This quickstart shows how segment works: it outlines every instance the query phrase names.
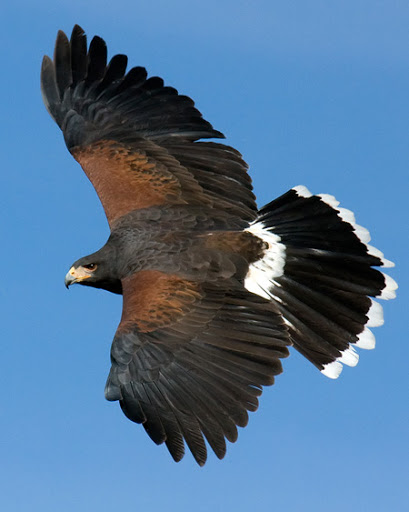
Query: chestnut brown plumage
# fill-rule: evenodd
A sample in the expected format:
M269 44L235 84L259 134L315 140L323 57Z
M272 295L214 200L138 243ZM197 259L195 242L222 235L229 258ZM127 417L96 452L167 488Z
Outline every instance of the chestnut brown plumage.
M328 377L338 377L342 363L354 366L358 358L353 346L372 348L373 341L368 327L382 324L381 306L369 297L393 298L396 283L372 266L391 266L379 251L367 245L367 231L357 225L351 212L339 208L333 196L312 196L305 187L297 187L258 211L245 161L234 148L202 139L224 138L202 116L191 99L180 94L157 77L148 78L145 68L136 67L126 72L127 56L115 55L108 64L106 43L96 35L88 47L84 30L75 25L70 41L62 31L58 33L53 60L44 56L41 77L42 92L46 108L62 130L67 147L95 187L112 230L108 241L100 250L75 262L66 276L66 285L77 283L123 294L123 314L110 351L112 364L105 391L107 400L118 400L127 417L142 425L156 444L165 443L176 462L184 456L184 441L201 466L207 459L205 438L219 459L226 454L226 439L235 442L238 428L247 425L249 411L256 411L262 386L271 385L282 370L280 359L288 356L288 346L292 344Z

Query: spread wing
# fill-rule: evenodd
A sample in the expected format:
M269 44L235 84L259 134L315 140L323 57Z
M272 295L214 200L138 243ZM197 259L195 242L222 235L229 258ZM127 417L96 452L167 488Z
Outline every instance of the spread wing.
M281 318L275 307L264 299L243 290L222 289L213 285L196 283L156 271L142 271L123 280L124 307L122 319L115 336L111 352L112 366L106 387L106 397L110 400L119 400L124 413L132 420L143 425L152 440L158 444L165 442L174 459L178 461L184 456L184 439L199 465L205 464L207 455L204 436L219 459L225 455L226 448L225 439L234 442L237 438L237 426L245 427L248 420L247 411L256 411L263 385L273 385L275 375L281 373L281 364L279 359L288 355L288 335Z
M53 60L46 56L43 61L41 79L43 98L48 111L62 130L67 147L81 165L97 191L111 226L120 217L133 210L165 204L203 204L225 210L246 220L254 220L256 213L256 205L246 164L239 153L231 147L212 142L198 142L199 139L224 138L202 116L190 98L181 95L173 88L164 85L163 80L157 77L148 78L145 68L135 67L126 73L127 59L126 55L115 55L107 65L107 50L105 42L97 36L93 38L88 49L85 33L79 26L75 26L70 41L62 31L58 33Z

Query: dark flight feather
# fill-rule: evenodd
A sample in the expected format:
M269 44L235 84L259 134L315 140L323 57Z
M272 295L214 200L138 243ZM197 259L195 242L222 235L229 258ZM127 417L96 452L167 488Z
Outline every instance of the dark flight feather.
M75 86L86 78L88 58L87 57L87 39L84 32L80 26L75 25L73 29L70 41L71 49L71 59L72 81L72 85Z

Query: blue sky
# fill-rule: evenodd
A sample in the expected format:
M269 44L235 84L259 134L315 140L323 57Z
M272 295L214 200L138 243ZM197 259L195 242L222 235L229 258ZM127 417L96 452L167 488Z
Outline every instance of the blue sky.
M2 99L1 234L2 239L0 305L2 313L0 459L0 510L15 511L106 511L117 510L238 511L397 511L409 509L408 482L408 331L407 327L408 233L409 5L403 1L214 1L201 2L178 0L34 2L18 1L1 6ZM94 190L64 146L61 134L43 107L39 87L39 71L43 53L51 55L58 28L69 33L76 22L91 36L97 33L107 41L110 54L127 52L131 65L143 65L182 92L193 97L206 118L227 135L227 141L242 152L250 167L260 205L301 183L316 193L333 193L372 233L372 243L398 264L390 273L401 284L397 300L384 304L386 324L376 330L377 350L362 353L358 367L345 369L339 380L330 382L296 352L284 362L284 372L263 395L260 408L221 462L211 455L205 468L198 468L190 455L176 465L163 447L155 447L141 428L125 419L117 404L104 401L103 390L109 367L109 347L122 311L120 298L101 291L74 287L67 293L62 281L72 261L101 247L108 235L107 223Z

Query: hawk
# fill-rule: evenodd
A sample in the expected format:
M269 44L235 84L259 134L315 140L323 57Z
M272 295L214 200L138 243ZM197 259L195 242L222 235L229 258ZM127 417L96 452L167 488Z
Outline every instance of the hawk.
M116 54L107 64L107 44L99 37L94 37L88 47L85 32L76 24L69 39L61 30L57 36L53 60L45 55L42 66L41 87L45 106L62 131L66 145L94 186L104 208L110 228L110 238L100 250L76 261L65 276L66 286L76 283L123 295L122 317L111 346L111 367L104 394L109 401L118 401L127 418L142 425L155 444L165 443L175 462L183 458L186 444L200 466L208 458L205 440L220 460L226 454L226 440L236 442L239 427L246 427L249 411L256 411L263 386L270 386L283 369L280 360L288 356L291 345L329 378L337 378L344 364L355 367L359 359L355 348L372 349L376 343L370 328L383 325L382 307L373 298L388 299L395 297L396 282L373 267L393 267L380 251L369 245L369 232L357 224L351 211L343 209L331 194L312 195L305 186L296 187L261 208L257 207L245 161L236 149L207 139L221 139L225 137L204 119L191 100L138 66L126 71L128 57Z

